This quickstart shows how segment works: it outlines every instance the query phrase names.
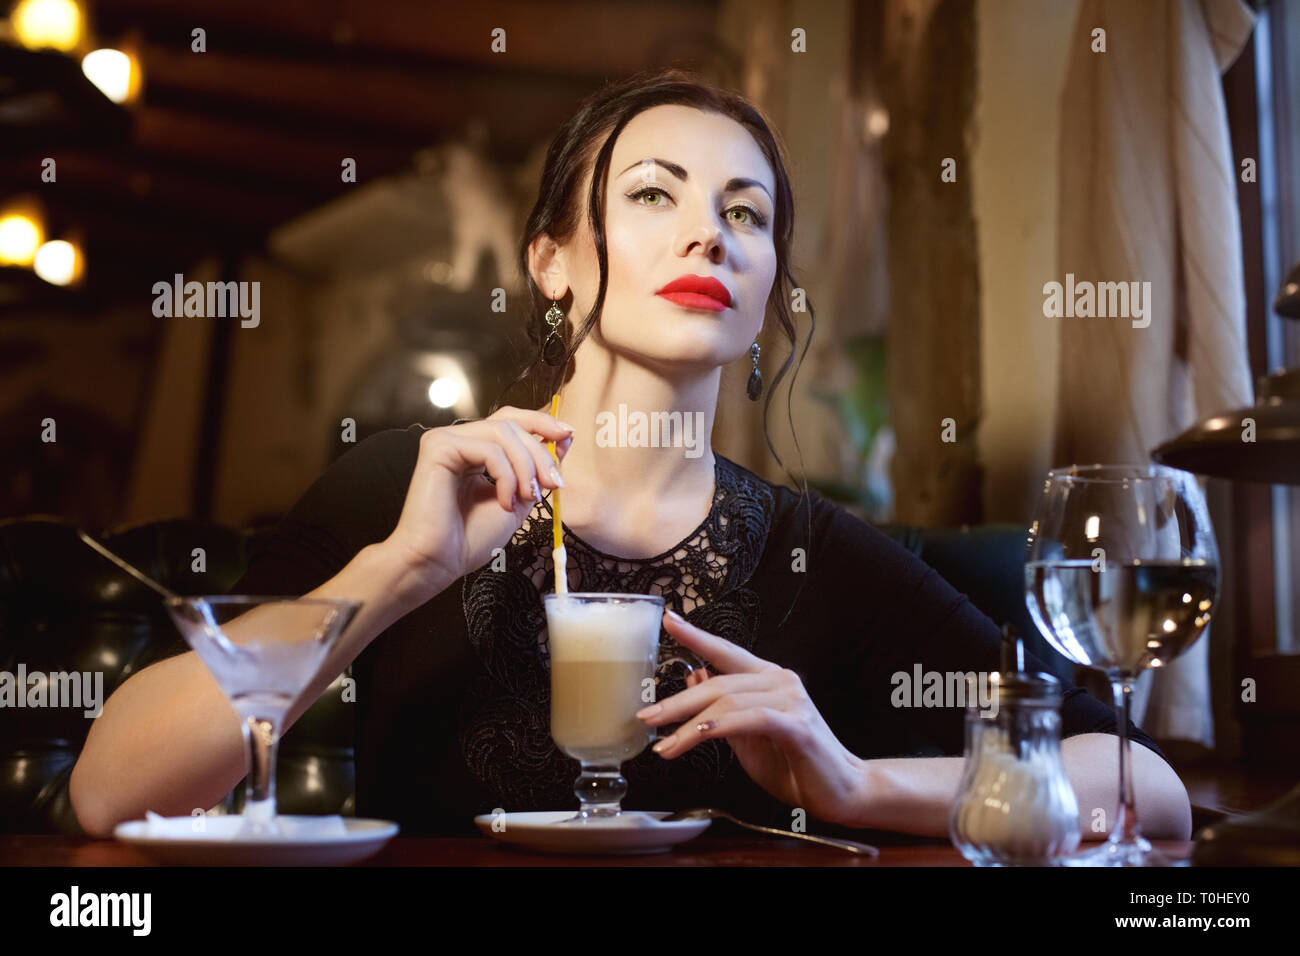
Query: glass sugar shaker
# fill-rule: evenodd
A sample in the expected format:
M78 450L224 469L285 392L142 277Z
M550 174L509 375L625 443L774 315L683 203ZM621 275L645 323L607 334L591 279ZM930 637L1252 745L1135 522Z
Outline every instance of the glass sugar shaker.
M1061 683L1051 675L1026 673L1023 667L1023 644L1015 640L1015 670L1010 667L1009 643L1004 643L1003 670L989 675L989 691L981 702L974 686L974 675L968 676L965 715L965 761L962 779L949 816L950 837L965 858L977 865L1059 865L1080 843L1077 797L1063 767L1060 750L1060 725Z

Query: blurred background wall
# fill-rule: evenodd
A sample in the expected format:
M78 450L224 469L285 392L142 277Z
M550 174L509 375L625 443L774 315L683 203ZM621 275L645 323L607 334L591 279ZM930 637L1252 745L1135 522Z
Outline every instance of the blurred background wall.
M979 5L979 80L974 157L974 204L979 236L984 414L979 431L979 457L984 467L983 502L985 519L1029 524L1030 510L1046 470L1055 465L1049 460L1056 410L1059 324L1043 320L1041 277L1056 274L1057 144L1061 120L1059 100L1078 3L1068 0L1045 4L1029 0L1003 0Z

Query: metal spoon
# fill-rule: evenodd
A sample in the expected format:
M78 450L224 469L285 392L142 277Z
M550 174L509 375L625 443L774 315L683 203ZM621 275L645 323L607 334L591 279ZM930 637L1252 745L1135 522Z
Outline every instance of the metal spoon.
M82 541L127 573L169 600L180 601L179 597L164 586L150 578L120 557L110 551L97 541L82 531L78 530L78 534Z
M79 529L78 534L82 541L122 570L165 598L170 604L180 606L185 600L160 583L155 581ZM221 648L229 654L241 656L252 656L247 651L229 640L216 620L208 601L195 598L194 605L204 620L208 633Z
M663 818L660 822L670 822L678 820L714 818L727 820L747 829L782 837L792 837L838 848L857 854L864 854L878 859L879 851L875 846L853 841L767 827L745 822L720 809L712 808L694 808L675 812Z

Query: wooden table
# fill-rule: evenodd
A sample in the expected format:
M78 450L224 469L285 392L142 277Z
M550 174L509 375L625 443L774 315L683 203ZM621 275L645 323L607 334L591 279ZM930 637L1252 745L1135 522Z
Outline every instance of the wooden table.
M880 847L881 857L874 861L854 854L793 839L702 837L661 854L587 857L533 853L499 845L486 837L396 837L379 853L358 866L396 867L421 866L478 867L599 866L663 867L668 866L731 866L754 867L789 866L854 866L963 867L969 865L953 846L934 842ZM0 866L125 867L157 865L133 847L110 840L94 840L42 835L0 835ZM1189 858L1193 844L1177 841L1153 841L1159 849L1174 859ZM1090 840L1083 848L1096 844Z
M663 854L592 857L538 854L499 845L484 837L439 838L398 836L374 857L357 865L362 867L461 866L533 867L538 866L815 866L965 867L969 865L949 843L930 840L881 845L878 861L792 839L709 834ZM1250 771L1234 766L1205 765L1178 769L1193 803L1195 830L1224 817L1257 809L1286 792L1295 782L1291 775ZM157 865L137 850L115 841L43 835L0 834L0 866L136 867ZM1153 841L1169 857L1181 860L1191 856L1192 842ZM1081 848L1096 844L1089 840Z
M1188 793L1195 816L1202 815L1211 823L1213 817L1234 816L1256 811L1283 796L1300 781L1300 776L1290 767L1278 767L1265 769L1244 768L1239 765L1208 762L1201 764L1177 767L1177 771Z

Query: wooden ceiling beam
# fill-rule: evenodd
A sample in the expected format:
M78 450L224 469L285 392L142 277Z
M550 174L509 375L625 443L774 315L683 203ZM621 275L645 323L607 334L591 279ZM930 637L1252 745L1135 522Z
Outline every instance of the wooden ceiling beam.
M214 52L196 54L156 44L143 45L144 103L159 103L229 120L257 121L317 136L329 134L342 138L377 138L414 145L427 145L441 141L476 122L487 124L492 149L520 156L539 141L548 138L594 84L583 81L524 78L482 70L457 70L445 66L419 73L389 65L363 68L342 64L292 62Z
M292 180L299 184L296 191L310 192L315 198L328 198L350 187L341 180L342 161L346 156L356 160L358 183L400 171L409 166L411 150L373 137L308 137L257 124L202 116L176 109L146 106L137 115L134 143L140 153L192 163L210 175L226 168L232 178L243 181L264 179L267 184L282 190Z
M83 213L109 209L119 222L138 217L184 231L240 237L261 234L311 207L312 201L270 192L256 192L228 183L196 179L164 168L133 166L119 158L69 153L58 158L58 183L42 185L38 195L49 208L60 210L61 221L76 221ZM0 161L0 179L12 183L28 177L30 160L20 163Z
M326 176L314 175L311 166L283 170L277 167L274 154L259 162L259 154L233 157L224 165L215 140L198 140L189 151L149 146L116 152L102 152L79 147L49 149L40 156L34 154L0 159L0 174L8 189L54 191L55 186L40 182L42 160L48 156L56 161L61 182L68 182L68 176L92 177L97 181L113 177L121 179L134 195L145 198L155 180L175 181L186 189L204 190L210 185L237 189L245 193L250 201L287 199L290 205L312 205L327 201L339 192L340 184Z
M419 61L473 64L486 68L598 80L629 71L657 66L684 55L706 55L716 33L718 0L658 0L651 6L631 0L552 0L544 4L522 0L493 0L468 3L460 0L338 0L187 0L183 6L172 0L98 0L95 21L101 33L119 33L133 27L143 28L150 38L162 37L188 50L192 28L206 29L209 51L267 50L277 59L327 55L392 62L396 58ZM493 29L505 29L506 51L492 51ZM575 39L581 37L581 55L575 55Z

